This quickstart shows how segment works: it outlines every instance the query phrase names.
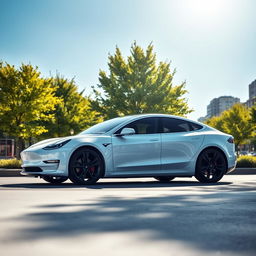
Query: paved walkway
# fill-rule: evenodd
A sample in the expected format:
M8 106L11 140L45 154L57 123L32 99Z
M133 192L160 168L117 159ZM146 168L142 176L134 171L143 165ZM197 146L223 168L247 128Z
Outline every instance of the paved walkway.
M227 175L218 184L201 184L192 178L178 178L170 183L162 184L151 179L132 179L100 180L98 184L91 186L75 186L69 182L57 186L45 183L42 179L38 179L26 177L0 177L0 198L1 202L0 221L0 246L2 255L36 256L55 255L94 255L121 256L142 255L153 256L157 255L166 256L174 255L185 256L189 255L202 256L222 255L227 256L256 256L256 175Z

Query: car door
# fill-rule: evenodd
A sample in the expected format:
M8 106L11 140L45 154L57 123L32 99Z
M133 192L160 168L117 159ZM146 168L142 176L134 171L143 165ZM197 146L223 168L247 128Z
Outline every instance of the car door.
M158 118L154 117L147 117L136 120L126 125L117 131L112 137L113 162L114 172L125 175L143 175L154 172L161 169L160 155L161 145L160 139L160 135L157 131L158 127ZM121 136L117 136L123 128L132 128L135 130L135 134L131 135Z
M162 141L161 152L161 156L162 170L179 171L186 172L186 168L191 162L193 158L198 151L203 142L204 136L198 131L203 127L199 125L182 119L171 118L167 118L163 117L165 118L160 118L161 140Z

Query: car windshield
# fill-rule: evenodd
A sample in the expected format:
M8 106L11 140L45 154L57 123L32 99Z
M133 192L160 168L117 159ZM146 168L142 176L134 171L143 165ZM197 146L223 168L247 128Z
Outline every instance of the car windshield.
M95 125L80 133L81 134L103 134L107 132L116 127L127 120L128 120L132 117L127 116L125 117L120 117L108 120L101 123L99 123Z

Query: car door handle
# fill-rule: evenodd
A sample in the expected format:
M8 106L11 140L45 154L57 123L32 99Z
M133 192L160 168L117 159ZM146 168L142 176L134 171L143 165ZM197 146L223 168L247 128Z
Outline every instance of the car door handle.
M148 141L159 141L159 139L151 139Z

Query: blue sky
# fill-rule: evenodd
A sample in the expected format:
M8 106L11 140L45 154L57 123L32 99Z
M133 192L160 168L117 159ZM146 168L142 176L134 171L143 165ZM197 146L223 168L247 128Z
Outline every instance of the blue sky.
M256 1L252 0L130 0L62 0L0 0L0 26L1 30L0 39L0 59L14 65L18 65L22 62L37 65L44 75L55 74L56 71L69 78L74 77L80 89L86 88L86 94L91 92L90 87L97 84L99 69L107 70L107 62L108 54L114 53L116 44L120 48L124 55L128 55L133 40L145 48L152 41L159 61L172 61L172 67L177 69L174 82L178 84L183 81L187 82L187 95L189 106L195 110L189 117L195 119L206 114L206 106L212 98L224 95L231 95L239 98L244 102L248 97L248 84L256 79L256 28L255 24L256 14Z

